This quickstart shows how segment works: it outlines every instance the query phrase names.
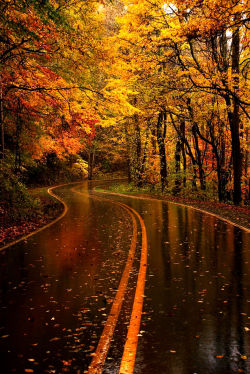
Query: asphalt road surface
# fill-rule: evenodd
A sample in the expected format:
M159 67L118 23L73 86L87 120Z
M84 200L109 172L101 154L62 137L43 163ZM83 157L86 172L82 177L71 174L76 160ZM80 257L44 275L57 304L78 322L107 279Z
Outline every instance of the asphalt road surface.
M54 193L64 200L68 207L68 213L52 226L0 252L0 331L1 373L90 373L193 374L229 374L250 372L250 272L249 234L241 229L207 214L179 205L153 200L144 200L104 194L93 191L93 187L103 186L109 182L85 182L80 185L69 185L54 189ZM132 335L132 344L126 349L126 343L129 339L128 330ZM137 332L132 316L140 321ZM143 223L146 230L147 240L143 239ZM144 290L144 268L147 272ZM127 358L134 355L134 359Z

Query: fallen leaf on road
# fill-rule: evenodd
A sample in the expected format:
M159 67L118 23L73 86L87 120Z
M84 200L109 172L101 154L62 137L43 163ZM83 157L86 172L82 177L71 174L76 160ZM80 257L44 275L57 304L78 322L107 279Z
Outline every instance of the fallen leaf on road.
M50 342L57 341L61 339L59 337L55 337L51 339L50 338Z

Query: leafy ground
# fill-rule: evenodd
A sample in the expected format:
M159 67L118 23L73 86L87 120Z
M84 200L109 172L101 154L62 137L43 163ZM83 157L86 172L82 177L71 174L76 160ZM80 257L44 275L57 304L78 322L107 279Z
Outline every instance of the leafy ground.
M13 218L3 204L0 207L0 247L5 245L20 238L45 225L57 217L61 213L63 209L63 205L58 201L54 198L48 194L46 187L39 188L33 189L29 191L33 198L37 199L39 207L38 209L34 209L29 216L24 219Z
M183 204L188 206L192 206L220 216L246 228L250 229L250 209L246 206L237 206L227 203L223 203L219 202L214 199L208 200L203 198L205 197L197 194L197 199L187 193L188 194L178 196L174 196L169 193L162 194L159 190L151 191L153 190L147 187L143 188L138 188L130 184L115 184L117 185L110 186L104 191L108 191L116 193L125 194L147 198L152 198L175 202ZM100 188L96 190L102 191Z

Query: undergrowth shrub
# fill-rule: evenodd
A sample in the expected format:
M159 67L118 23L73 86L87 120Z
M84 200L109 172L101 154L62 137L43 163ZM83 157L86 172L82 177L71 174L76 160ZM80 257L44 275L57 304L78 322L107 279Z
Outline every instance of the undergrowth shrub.
M13 173L13 170L6 164L1 163L0 178L0 219L7 221L11 219L17 220L21 218L24 219L33 215L39 213L40 208L40 204L39 200L31 196L23 183L21 182L19 177Z

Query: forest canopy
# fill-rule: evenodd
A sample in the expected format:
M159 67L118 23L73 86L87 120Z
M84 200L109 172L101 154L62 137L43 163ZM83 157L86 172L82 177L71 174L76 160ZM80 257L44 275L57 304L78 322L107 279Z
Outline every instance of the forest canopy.
M88 172L89 179L95 170L112 172L121 169L128 174L129 179L138 187L146 185L175 195L190 190L195 194L201 193L205 196L218 196L219 201L233 201L236 205L247 201L249 196L248 156L249 106L249 69L250 65L249 44L249 0L195 0L175 1L143 0L139 1L49 0L6 0L0 2L0 116L1 138L0 144L2 199L6 196L6 178L13 178L13 183L34 184L36 179L45 184L54 183L67 176L78 179ZM61 175L56 180L55 170ZM46 179L46 172L51 176ZM47 171L52 168L53 174Z

